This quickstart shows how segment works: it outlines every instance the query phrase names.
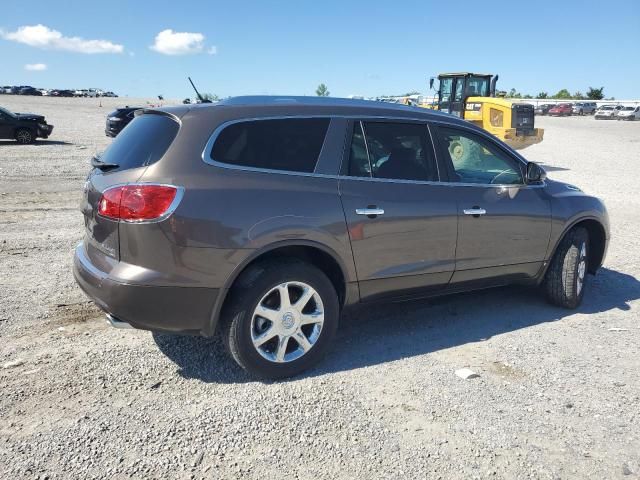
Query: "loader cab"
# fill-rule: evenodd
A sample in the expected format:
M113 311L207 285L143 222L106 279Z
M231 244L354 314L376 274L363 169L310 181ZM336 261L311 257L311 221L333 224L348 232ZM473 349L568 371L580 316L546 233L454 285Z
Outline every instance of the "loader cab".
M454 73L442 74L438 76L439 83L438 100L439 110L448 113L464 118L465 103L469 97L489 97L495 95L495 86L498 76L496 75L477 74L464 72L465 73Z

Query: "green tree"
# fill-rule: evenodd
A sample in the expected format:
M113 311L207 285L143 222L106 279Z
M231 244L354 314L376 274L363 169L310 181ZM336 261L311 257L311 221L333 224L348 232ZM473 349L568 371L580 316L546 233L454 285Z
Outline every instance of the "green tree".
M203 100L207 100L213 102L219 101L219 96L215 94L209 93L202 93L201 96Z
M544 91L540 91L536 97L538 99L547 99L548 97L548 93Z
M327 86L323 83L321 83L316 90L316 95L322 97L327 97L331 94L330 93Z
M591 87L589 87L586 95L589 99L594 100L602 100L604 97L604 92L603 94L604 87L597 88Z
M524 94L522 98L527 99L532 99L533 97L533 96L529 94Z
M506 96L508 98L521 98L521 94L514 88L511 88L511 89Z
M552 98L561 99L571 99L572 97L570 93L567 89L562 89L556 93Z
M578 100L582 100L586 98L585 97L580 91L576 91L573 95L573 98Z
M407 96L418 95L422 92L416 91L412 91L408 92L401 96Z

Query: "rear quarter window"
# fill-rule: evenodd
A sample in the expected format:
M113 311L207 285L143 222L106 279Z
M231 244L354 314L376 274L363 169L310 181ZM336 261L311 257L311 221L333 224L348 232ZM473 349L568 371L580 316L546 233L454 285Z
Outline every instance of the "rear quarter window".
M217 162L239 166L275 170L312 173L318 160L329 124L329 118L296 118L294 119L277 119L244 121L231 124L222 130L215 141L211 153L211 159Z
M106 163L118 164L119 168L109 171L118 171L151 165L159 160L166 152L178 133L179 123L169 116L157 114L143 114L133 119L118 135L113 142L100 156L100 160Z

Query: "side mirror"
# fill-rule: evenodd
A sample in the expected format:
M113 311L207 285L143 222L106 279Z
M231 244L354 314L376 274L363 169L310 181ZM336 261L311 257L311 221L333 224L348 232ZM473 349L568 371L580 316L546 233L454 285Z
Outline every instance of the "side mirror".
M431 77L430 80L429 85L430 89L433 89L434 81L434 77Z
M526 184L534 184L539 183L545 180L547 176L546 171L539 165L534 162L528 162L526 170Z

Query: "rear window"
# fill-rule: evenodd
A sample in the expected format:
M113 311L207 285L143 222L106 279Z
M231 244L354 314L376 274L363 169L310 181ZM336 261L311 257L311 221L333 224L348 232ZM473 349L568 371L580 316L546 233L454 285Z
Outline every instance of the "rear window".
M211 154L211 159L219 162L241 166L265 169L313 173L319 157L329 124L329 118L297 118L291 119L257 120L241 122L232 124L222 130L215 142Z
M179 129L179 124L168 116L156 114L144 114L132 120L118 135L113 142L99 157L102 162L115 164L119 166L116 170L123 170L145 166L155 163L164 155L174 139Z

